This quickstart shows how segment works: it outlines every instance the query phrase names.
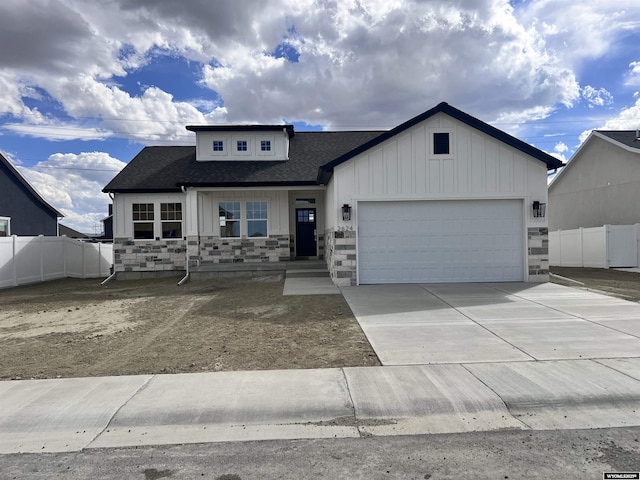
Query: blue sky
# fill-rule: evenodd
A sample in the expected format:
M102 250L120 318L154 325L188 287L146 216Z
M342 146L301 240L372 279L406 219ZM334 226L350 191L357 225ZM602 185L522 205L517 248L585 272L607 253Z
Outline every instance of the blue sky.
M621 2L598 0L580 3L562 0L430 0L247 0L239 1L105 0L97 3L80 0L2 0L0 10L0 150L50 203L65 214L64 224L91 234L99 229L110 199L99 190L146 145L193 144L193 134L185 130L186 124L229 123L294 123L297 129L387 129L445 101L560 158L569 159L591 129L631 129L640 128L640 0Z

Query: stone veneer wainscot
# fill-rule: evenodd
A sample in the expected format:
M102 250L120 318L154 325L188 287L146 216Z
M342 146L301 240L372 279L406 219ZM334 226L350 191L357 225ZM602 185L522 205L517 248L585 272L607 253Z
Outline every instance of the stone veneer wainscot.
M181 239L179 240L133 240L126 238L114 238L114 266L115 272L154 272L176 270L184 270L186 259L186 241Z
M189 247L190 266L214 264L219 263L251 263L289 261L291 257L290 250L290 240L289 235L277 235L268 237L237 238L224 238L213 236L201 236L198 241L197 237L188 237ZM197 250L197 259L194 254Z

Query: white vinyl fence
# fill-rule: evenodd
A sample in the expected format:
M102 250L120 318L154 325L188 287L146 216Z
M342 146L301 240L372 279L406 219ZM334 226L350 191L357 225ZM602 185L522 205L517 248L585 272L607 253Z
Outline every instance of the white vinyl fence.
M571 230L560 230L549 232L549 262L551 266L607 268L628 267L638 267L640 258L640 224L633 225L605 225L600 227L582 228Z
M0 288L4 288L19 285L68 277L81 278L99 278L108 276L113 262L113 244L89 243L65 237L48 237L44 236L32 237L12 236L0 239Z

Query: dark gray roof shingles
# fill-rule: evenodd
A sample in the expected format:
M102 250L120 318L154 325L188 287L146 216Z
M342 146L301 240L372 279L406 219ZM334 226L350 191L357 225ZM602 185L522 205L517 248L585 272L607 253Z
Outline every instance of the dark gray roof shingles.
M146 147L102 190L106 192L146 192L179 191L181 186L242 186L291 185L316 185L319 167L383 133L379 131L346 131L344 132L297 132L290 140L289 161L195 161L195 146L158 146Z
M618 131L600 130L596 130L597 132L610 138L613 140L632 148L640 150L640 140L637 140L638 136L638 132L635 130L622 130Z

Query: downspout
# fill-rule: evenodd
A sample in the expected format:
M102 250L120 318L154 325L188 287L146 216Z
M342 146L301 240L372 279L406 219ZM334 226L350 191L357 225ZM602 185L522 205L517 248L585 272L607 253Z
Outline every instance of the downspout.
M187 243L185 246L185 276L179 281L177 285L181 286L188 281L190 275L189 268L189 256L188 245L188 241L187 239ZM181 188L182 191L185 195L185 201L186 199L186 189L184 185L182 185ZM186 205L186 200L185 203ZM186 207L185 210L186 212Z

